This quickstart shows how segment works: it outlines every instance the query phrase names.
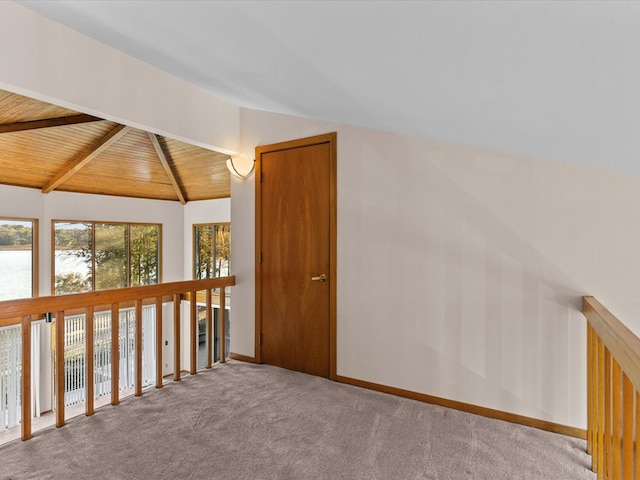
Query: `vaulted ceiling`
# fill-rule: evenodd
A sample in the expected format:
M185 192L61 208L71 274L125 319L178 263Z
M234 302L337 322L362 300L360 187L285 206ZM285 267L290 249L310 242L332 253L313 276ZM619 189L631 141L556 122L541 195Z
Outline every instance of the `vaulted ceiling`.
M226 165L227 155L46 103L12 93L0 90L0 183L39 189L44 193L59 191L155 199L181 202L230 197L230 175Z
M17 0L20 4L212 93L246 107L389 131L425 138L491 148L500 151L640 174L640 93L640 1L622 1L434 0L282 1L167 0L129 1Z

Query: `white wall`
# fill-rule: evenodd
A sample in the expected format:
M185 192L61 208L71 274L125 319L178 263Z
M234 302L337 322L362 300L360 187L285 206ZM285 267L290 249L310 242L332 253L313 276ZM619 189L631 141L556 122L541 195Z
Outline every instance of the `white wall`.
M0 2L0 88L100 117L225 153L232 153L237 150L238 134L238 107L230 102L213 96L189 84L53 21L13 2Z
M241 151L249 155L255 146L334 131L338 132L338 243L337 374L578 427L585 428L585 318L579 313L581 294L594 294L639 333L640 283L640 229L634 221L635 206L640 204L640 178L540 160L250 110L241 110ZM253 356L254 272L254 179L232 183L233 262L240 279L235 290L234 352Z

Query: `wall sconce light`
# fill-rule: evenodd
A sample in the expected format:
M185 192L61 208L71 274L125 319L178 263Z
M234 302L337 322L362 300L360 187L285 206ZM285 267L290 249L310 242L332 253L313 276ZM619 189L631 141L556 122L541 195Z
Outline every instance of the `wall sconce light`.
M230 157L226 161L227 167L231 174L239 178L244 179L251 175L254 170L255 160L244 157L238 157L234 158Z

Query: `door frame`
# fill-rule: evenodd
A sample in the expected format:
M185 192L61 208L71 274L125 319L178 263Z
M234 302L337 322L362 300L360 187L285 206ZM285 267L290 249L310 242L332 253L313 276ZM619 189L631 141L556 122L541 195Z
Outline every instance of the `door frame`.
M256 147L255 152L255 290L255 358L257 363L262 363L262 347L261 343L262 321L261 311L262 299L261 291L262 279L262 267L260 261L260 254L262 247L262 188L261 183L262 161L262 154L266 153L327 143L329 144L330 157L329 218L329 270L328 274L329 282L329 378L335 381L337 376L336 361L336 340L337 310L336 306L337 290L336 280L337 258L337 132L325 134Z

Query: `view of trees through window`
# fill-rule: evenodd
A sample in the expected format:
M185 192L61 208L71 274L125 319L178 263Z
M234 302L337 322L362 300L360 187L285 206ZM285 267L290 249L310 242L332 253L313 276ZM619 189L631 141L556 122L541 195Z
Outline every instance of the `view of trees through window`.
M34 272L36 271L34 247L34 240L37 236L37 224L35 220L0 219L0 300L5 300L30 297L34 295Z
M230 271L230 225L227 223L223 224L208 224L194 225L194 278L199 279L214 278L219 277L228 276Z
M54 295L154 284L159 283L160 263L160 241L161 229L159 224L133 224L86 222L69 222L55 221L54 226L55 253L54 258Z

